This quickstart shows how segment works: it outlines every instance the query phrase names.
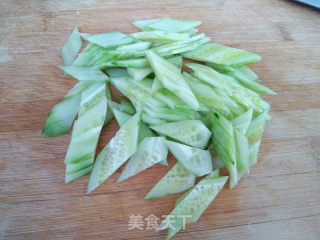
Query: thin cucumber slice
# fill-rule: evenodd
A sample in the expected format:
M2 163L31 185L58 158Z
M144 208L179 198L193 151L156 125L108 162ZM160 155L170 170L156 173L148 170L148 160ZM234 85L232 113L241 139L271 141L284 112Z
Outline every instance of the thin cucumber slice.
M126 51L131 50L136 52L138 51L142 51L146 50L151 46L151 42L137 42L139 43L135 43L121 46L116 49L117 52L117 50L122 51Z
M127 68L127 70L130 76L136 81L140 81L147 77L149 74L153 72L152 68L150 67L146 67L144 68ZM168 58L168 62L169 61L177 66L181 69L182 65L182 57L180 56L174 56L176 57Z
M111 77L128 77L129 75L128 71L126 69L122 68L108 68L110 69L106 69L107 74Z
M212 162L210 153L207 151L192 147L182 144L170 141L166 141L165 143L166 145L174 156L188 171L192 173L196 176L199 177L208 174L213 171L212 170Z
M68 183L76 179L86 175L90 173L91 173L93 167L91 164L90 166L86 168L76 172L68 174L66 174L65 178L65 182Z
M203 45L198 48L188 52L183 53L183 57L189 58L195 60L202 61L215 64L226 65L234 67L241 66L256 62L262 59L261 57L253 53L240 49L229 47L223 45L217 44L209 43L204 45Z
M242 107L237 104L236 102L226 95L224 95L218 92L214 89L208 85L195 81L193 77L189 74L185 72L184 71L183 75L186 81L199 101L199 102L204 104L209 107L214 109L229 119L233 118L235 116L239 115L243 111Z
M75 85L68 93L65 98L53 107L49 113L45 124L42 131L42 135L45 137L52 137L62 135L68 133L71 127L73 122L77 115L78 111L80 105L81 93L88 85L80 82Z
M131 37L126 36L126 35L119 32L110 32L106 33L102 33L93 35L87 34L81 36L90 42L98 45L104 48L109 48L124 45L134 42L134 39Z
M151 73L154 71L149 67L145 67L147 68L127 68L128 74L136 81L140 81L146 77Z
M95 44L89 43L85 49L79 54L77 58L73 61L72 66L84 67L88 67L91 66L92 62L93 62L100 58L102 54L107 50Z
M203 81L225 93L242 106L247 110L252 108L258 113L263 112L266 107L264 102L258 94L240 85L231 82L227 80L219 73L213 69L207 66L199 64L193 63L189 63L186 65L193 70L193 75Z
M79 80L80 81L92 81L96 82L99 81L106 82L109 78L108 76L101 71L96 69L92 69L83 67L69 66L61 66L60 68L66 73Z
M182 164L178 162L171 168L168 172L149 192L144 198L145 200L149 200L167 195L181 192L193 186L195 181L195 176L187 170L186 169Z
M188 33L175 33L163 31L155 30L157 31L149 31L133 33L130 35L133 37L140 40L145 41L153 42L158 43L167 43L181 41L188 39L190 36L190 34Z
M120 127L124 125L131 117L130 115L124 112L120 111L116 109L112 109L113 111L113 113Z
M262 137L264 129L265 123L269 116L267 111L264 111L264 112L260 114L252 120L250 125L247 130L245 135L248 139L249 143L252 145L255 143L260 141Z
M146 137L140 144L136 152L131 158L121 174L118 180L118 182L122 181L131 177L161 161L167 160L168 149L164 143L164 137Z
M123 77L120 77L116 78L111 78L111 83L122 93L129 98L132 103L137 111L139 111L143 109L146 103L150 98L151 96L148 92L148 91L139 86L136 82L129 78Z
M158 118L153 117L146 113L143 113L142 116L142 121L150 125L155 125L168 123L166 121Z
M178 121L170 123L163 124L150 126L150 128L162 134L170 137L189 145L195 147L203 149L207 145L209 140L211 136L211 132L207 128L201 121L197 120L185 120L183 121Z
M195 49L200 46L210 41L210 38L205 36L205 34L198 34L186 40L172 43L165 44L158 46L153 46L152 50L161 56L165 56L182 53L185 52Z
M234 130L232 123L221 115L215 112L212 116L212 134L213 148L216 153L222 158L229 172L230 176L230 188L232 188L236 185L238 180L237 173L236 147L235 145Z
M97 84L92 84L82 92L78 118L75 122L69 147L66 155L65 162L67 164L66 169L66 183L70 180L74 180L75 179L67 176L68 175L73 174L74 177L76 173L88 168L93 165L96 148L99 136L105 119L107 106L106 87L106 83L95 83Z
M67 65L72 65L72 64L79 52L83 44L79 33L78 28L75 28L69 37L62 49L61 54L63 59L64 65L69 66Z
M219 177L209 175L198 183L179 203L173 210L169 215L170 217L165 218L157 229L162 230L168 228L172 228L167 237L168 240L183 227L188 219L183 218L180 216L189 216L192 223L196 222L221 190L225 184L228 178L227 176Z
M222 158L218 156L214 149L213 145L213 141L209 146L207 150L209 151L211 156L212 162L212 166L215 171L225 166L225 164Z
M251 167L257 163L258 158L258 154L261 141L259 141L255 143L249 147L250 154L250 158L249 163L250 161L250 167Z
M161 18L146 20L141 20L133 22L133 24L142 30L147 30L145 31L152 30L161 30L171 32L186 32L200 25L202 21L192 20L182 20L170 18L165 17L167 18Z
M148 61L144 58L138 58L134 59L116 60L112 60L108 62L105 62L95 66L94 68L99 69L104 69L116 67L135 68L143 68L148 67L150 66Z
M108 178L129 158L133 155L137 148L138 135L140 122L140 113L137 113L127 121L110 141L103 149L97 157L91 174L87 190L88 194L100 185Z
M248 72L247 67L241 67L235 68L227 66L223 66L222 68L218 66L213 65L212 67L224 73L233 77L238 81L244 86L260 94L276 95L276 93L270 89L258 83L256 79L252 80L251 73L247 74L249 73ZM248 76L250 74L249 78Z
M159 89L163 89L164 87L160 80L155 76L154 81L152 87L152 93L153 93L159 90Z
M117 98L122 106L123 106L125 112L126 112L131 115L135 114L136 111L133 105L126 99L120 96L117 97Z
M249 110L235 118L231 120L232 123L234 127L235 128L241 132L243 134L245 134L250 125L252 119L253 111L254 110L250 109Z
M235 143L236 151L237 167L240 171L244 172L248 172L250 165L250 161L249 156L250 158L249 144L248 139L239 131L235 129Z
M162 83L165 87L176 95L188 104L195 110L199 109L199 104L196 98L186 82L185 81L182 75L177 67L163 58L159 56L150 50L149 49L146 53L148 59L157 77Z

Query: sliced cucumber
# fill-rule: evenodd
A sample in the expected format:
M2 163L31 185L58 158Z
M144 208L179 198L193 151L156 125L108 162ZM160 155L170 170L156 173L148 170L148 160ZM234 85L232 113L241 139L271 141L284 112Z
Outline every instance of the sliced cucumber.
M92 43L96 44L104 48L110 48L119 46L132 43L133 41L134 43L134 39L131 37L126 36L126 35L119 32L109 32L107 33L102 33L93 35L87 34L82 34L82 38L83 37L88 41Z
M240 171L244 172L248 172L250 165L250 155L248 139L239 131L235 129L235 143L236 151L237 167Z
M157 30L153 31L149 31L133 33L130 35L133 37L140 40L147 41L155 43L167 43L181 41L188 39L190 36L190 34L188 33L177 33L162 31Z
M192 223L196 222L214 199L218 194L225 184L228 178L229 177L218 177L209 175L209 176L200 181L179 203L173 210L169 215L170 220L168 216L165 220L164 219L158 228L160 230L172 227L172 229L167 237L168 240L183 227L186 223L186 219L181 216L190 216L191 221Z
M75 28L69 37L62 49L61 54L65 65L67 66L72 64L79 52L83 44L79 33L78 28Z
M235 128L241 132L243 134L245 134L247 130L250 125L252 119L253 111L254 110L250 109L249 110L235 118L231 120L232 123L234 127Z
M125 112L130 113L128 114L132 115L136 112L134 106L126 99L120 96L117 97L117 98L122 106L123 106Z
M200 61L217 64L226 65L234 67L241 66L259 61L261 57L253 53L240 49L229 47L223 45L217 44L210 43L203 45L196 49L188 52L183 53L184 57Z
M128 77L129 75L128 71L126 69L122 68L108 68L110 69L106 69L107 74L111 77Z
M142 171L154 165L155 164L166 160L168 152L168 150L164 142L164 137L146 137L140 144L136 152L129 161L119 178L118 182L122 181L137 174Z
M211 132L207 128L201 121L197 120L186 120L182 121L178 121L164 124L160 125L156 125L150 126L150 128L160 133L173 138L191 146L199 148L203 148L207 145L211 135Z
M129 78L123 77L119 77L117 78L111 78L111 83L122 93L129 98L132 103L137 111L139 111L143 109L147 101L150 99L151 95L144 89L140 86L136 82Z
M199 104L196 98L181 74L178 68L173 64L164 59L156 54L149 49L146 54L149 61L157 77L162 83L165 87L176 95L188 104L194 109L196 110L199 108Z
M166 17L167 18L161 18L146 20L142 20L133 22L133 24L142 30L161 30L171 32L186 32L200 25L202 21L186 20L182 20L170 18Z
M68 93L65 98L53 107L49 113L45 124L42 131L42 135L45 137L52 137L62 135L68 133L71 127L73 122L77 115L79 109L81 96L81 92L89 85L80 82L75 85Z
M106 82L109 78L108 76L101 71L96 69L92 69L83 67L69 66L61 66L60 68L66 73L79 80L80 81L95 81L95 82L99 81Z
M250 125L247 130L245 135L248 139L250 144L252 145L255 143L260 141L262 137L265 124L265 123L268 118L268 112L266 111L264 111L252 120Z
M234 133L234 129L232 123L226 119L221 115L215 112L212 116L213 116L212 121L212 134L213 146L214 150L223 160L229 172L230 176L230 188L232 188L236 185L238 180L237 173L237 166L236 153Z
M260 94L276 95L276 93L268 88L258 83L256 79L252 80L252 74L247 69L249 68L243 67L234 68L227 66L223 66L223 68L213 65L212 67L222 72L233 77L237 80L244 86Z
M181 192L193 186L195 181L195 176L187 170L184 168L182 164L178 162L174 165L162 179L153 187L145 197L144 199L146 200L150 200L156 198L167 195Z
M76 179L73 177L80 176L74 173L76 173L88 168L93 165L96 148L99 136L105 119L107 106L106 87L106 83L96 83L91 85L81 93L81 99L78 118L75 122L69 147L66 155L65 162L67 164L66 169L66 183Z
M210 153L207 151L192 147L182 144L170 141L165 142L170 151L174 156L188 171L192 173L196 176L199 177L207 174L211 172L212 172L212 162Z
M96 159L90 178L87 190L88 194L100 185L108 178L129 158L136 152L137 146L138 136L140 121L140 113L137 113L127 121L120 129L117 133L103 149L99 154Z

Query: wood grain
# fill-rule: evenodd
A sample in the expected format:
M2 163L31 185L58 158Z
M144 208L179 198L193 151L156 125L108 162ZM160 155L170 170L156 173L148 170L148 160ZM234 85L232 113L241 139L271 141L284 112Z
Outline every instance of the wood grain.
M273 120L267 124L259 156L259 162L234 190L224 189L196 224L188 225L186 230L176 235L176 239L320 239L320 119L320 12L290 1L268 0L222 1L177 1L116 1L86 0L82 1L32 0L28 1L2 0L0 4L0 218L0 239L164 239L166 233L149 230L128 230L129 215L133 214L147 217L150 213L160 217L170 212L178 194L144 202L143 197L168 169L164 166L156 166L120 184L115 184L119 171L90 196L84 195L88 176L64 185L64 158L71 135L54 138L41 138L41 130L48 112L66 93L76 81L64 75L57 67L62 64L60 51L69 33L77 25L81 31L92 33L116 30L128 33L137 30L130 23L135 20L167 16L185 19L200 19L203 23L198 30L209 35L214 42L242 48L255 52L262 56L263 60L253 66L265 85L278 92L278 96L264 97L271 103ZM119 128L113 120L103 131L99 144L99 151ZM170 167L175 163L171 156Z

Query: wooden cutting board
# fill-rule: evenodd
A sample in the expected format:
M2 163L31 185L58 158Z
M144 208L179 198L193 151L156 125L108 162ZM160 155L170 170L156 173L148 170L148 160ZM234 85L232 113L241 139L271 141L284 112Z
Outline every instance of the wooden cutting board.
M265 96L271 104L273 120L267 123L259 157L259 162L234 190L224 189L196 224L188 225L186 230L176 235L176 239L320 239L320 167L320 11L289 1L265 0L223 1L119 1L85 0L81 1L33 0L27 1L1 0L0 5L0 217L0 239L165 239L166 231L156 232L146 229L148 224L144 221L144 230L128 230L129 215L141 216L143 220L152 214L159 218L171 211L175 200L180 194L173 195L150 201L144 201L143 197L168 169L164 166L156 166L120 184L115 184L120 172L118 172L89 196L84 195L88 176L64 185L64 158L71 135L54 138L41 138L41 129L51 108L63 97L76 81L63 74L57 67L62 64L60 51L70 32L77 25L82 32L95 33L117 30L126 33L138 30L130 23L135 20L167 16L184 19L198 19L204 23L198 29L211 37L214 42L242 48L255 52L262 56L263 60L253 66L265 85L276 91L278 96ZM99 151L119 128L113 120L103 131L99 145ZM175 162L171 158L170 167Z

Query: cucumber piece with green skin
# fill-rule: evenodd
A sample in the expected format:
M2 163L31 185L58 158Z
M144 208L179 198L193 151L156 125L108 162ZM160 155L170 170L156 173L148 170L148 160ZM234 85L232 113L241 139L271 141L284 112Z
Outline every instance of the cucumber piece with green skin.
M190 34L188 33L175 33L157 30L153 31L148 31L132 33L131 36L135 38L143 41L147 41L155 43L167 43L181 41L188 39L190 36Z
M100 53L105 51L105 49L95 44L89 43L83 51L79 54L77 58L73 61L72 66L85 67L89 67L93 61L94 61L102 54Z
M116 109L113 109L113 113L120 127L124 125L131 117L130 115L124 112L120 111Z
M110 48L128 44L132 43L135 41L134 38L127 36L126 35L119 32L108 32L106 33L102 33L93 35L87 34L82 34L82 37L86 39L86 40L90 42L98 45L104 48Z
M227 66L223 66L223 68L220 67L215 65L211 65L212 67L220 72L220 71L235 78L237 80L244 86L251 90L256 92L260 94L276 95L276 93L270 89L262 85L255 80L253 80L249 78L248 79L247 72L248 71L244 72L243 71L244 68L235 68Z
M157 77L166 88L192 107L195 110L199 109L199 104L196 98L181 74L179 69L173 64L169 62L163 58L159 56L150 50L149 49L146 53L148 59Z
M181 163L177 162L167 173L149 192L145 197L144 200L149 200L167 195L181 192L193 186L195 181L195 177L194 174L190 173Z
M153 72L152 68L150 67L146 67L144 68L127 68L127 70L130 76L136 81L140 81L146 77L151 73ZM176 57L167 58L169 59L167 60L176 65L181 69L182 65L182 57L180 56L174 56Z
M209 151L211 156L212 162L212 166L214 171L215 171L225 166L225 164L222 158L218 156L214 149L213 145L213 141L209 146L207 150Z
M202 21L192 20L183 20L170 18L166 17L167 18L159 18L147 20L141 20L133 22L134 25L142 30L148 31L151 30L161 30L171 32L186 32L200 25Z
M83 44L79 33L78 28L75 28L69 37L62 49L61 54L63 59L64 65L69 66L67 65L72 65L72 64L79 52Z
M140 122L140 113L137 113L129 119L119 130L116 134L97 156L90 178L87 189L87 193L89 193L95 189L100 185L108 178L129 158L136 152Z
M260 145L261 141L259 141L249 146L250 155L249 153L250 161L249 159L250 164L250 168L251 167L257 163L259 150Z
M235 128L241 132L243 134L245 134L251 123L253 112L252 108L251 110L250 108L249 110L235 118L231 120L232 123L234 127Z
M149 67L144 67L146 68L127 68L128 74L136 81L140 81L146 77L151 73L154 71Z
M188 171L192 173L196 176L199 177L208 174L213 171L212 170L212 162L210 153L207 151L192 147L182 144L170 141L166 141L165 143L166 145L174 156Z
M251 145L252 145L257 142L259 142L262 138L263 133L266 120L268 119L268 113L269 112L265 111L261 113L251 121L250 125L247 130L245 134L246 138L247 137L250 144Z
M103 70L109 68L117 67L134 68L143 68L148 67L150 66L148 61L144 58L138 58L134 59L116 60L110 60L112 61L102 63L98 65L95 65L94 68L97 69Z
M230 175L230 188L236 186L238 180L237 171L236 147L235 145L234 130L232 123L220 114L214 112L212 116L212 135L213 147L214 151L218 154L218 156L222 158L227 168Z
M91 173L93 167L92 164L86 168L83 169L73 173L67 174L66 174L65 178L65 182L67 183L72 181L83 176L87 175L87 174Z
M223 115L227 118L230 119L240 114L244 111L241 106L239 106L236 102L226 95L224 95L214 89L208 85L195 81L193 76L185 72L184 71L183 75L186 81L199 101L200 102L208 106L209 107L214 109Z
M78 113L81 97L81 93L86 87L87 89L88 84L81 82L79 82L69 91L65 98L53 107L50 111L47 119L42 131L42 136L47 137L52 137L67 134L70 130L72 124Z
M111 77L128 77L129 75L128 71L126 69L122 68L108 68L110 69L106 69L107 74Z
M240 49L229 47L223 45L217 44L209 43L201 46L191 51L183 53L183 57L189 58L195 60L211 63L230 66L232 67L236 67L245 65L256 62L261 60L261 57L253 53Z
M143 113L142 116L142 121L150 125L155 125L168 123L166 121L158 118L153 117L146 113Z
M139 86L136 82L129 78L123 77L120 77L116 78L111 78L111 83L123 94L130 99L130 100L134 106L137 111L141 111L144 107L151 97L151 96L148 92L148 91Z
M141 51L147 50L151 45L151 42L137 42L139 43L134 43L126 45L123 45L117 48L116 51L118 50L119 51L126 51L131 50L136 52Z
M192 223L196 222L221 190L227 181L228 177L224 176L222 177L218 177L209 175L200 181L179 203L168 216L171 216L163 220L157 230L162 230L167 228L171 228L169 223L172 223L172 228L169 233L166 239L169 239L183 227L187 219L180 217L183 216L190 216L191 221Z
M205 35L204 34L200 34L192 37L187 40L173 43L165 44L164 44L160 46L155 46L151 49L159 55L164 57L167 56L184 53L185 52L195 49L204 44L210 41L210 37L205 37Z
M240 85L235 84L229 81L222 77L220 73L209 67L199 64L193 63L189 63L186 65L193 70L193 75L203 81L207 83L213 87L218 89L222 92L224 92L234 100L240 105L244 107L247 110L252 108L258 113L262 112L266 109L265 103L258 94Z
M243 172L248 172L250 165L250 157L249 144L248 140L241 132L236 129L235 130L234 134L235 138L236 156L237 162L237 169Z
M117 96L117 98L122 106L124 107L124 111L130 114L131 115L133 115L136 111L133 105L129 101L124 98L120 96Z
M211 136L211 132L207 128L201 121L197 120L186 120L182 121L178 121L159 125L154 125L150 126L150 128L164 135L168 136L186 144L195 147L203 149L207 145L209 140Z
M107 106L106 87L106 83L96 83L91 85L81 93L81 99L78 117L74 124L73 131L69 147L66 155L65 162L67 164L66 169L66 183L75 179L75 177L80 175L75 173L82 172L88 173L82 170L92 167L94 159L98 139L105 119Z
M140 144L136 152L131 158L122 172L117 182L120 182L131 177L161 161L165 161L168 153L168 149L164 143L164 137L146 137Z
M61 66L60 68L66 73L79 80L80 81L100 82L106 82L109 78L108 76L101 71L97 69L92 69L84 67L68 66Z

